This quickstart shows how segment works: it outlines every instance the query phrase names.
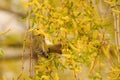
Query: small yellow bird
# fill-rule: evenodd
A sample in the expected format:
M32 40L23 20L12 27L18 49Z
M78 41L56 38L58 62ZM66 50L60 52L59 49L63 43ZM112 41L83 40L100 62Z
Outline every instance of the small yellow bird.
M34 35L33 33L33 46L34 44L33 49L33 54L36 54L41 55L46 58L49 58L47 57L51 54L49 53L55 53L62 54L62 44L60 43L55 44L51 45L46 44L45 39L46 39L44 34L36 34Z

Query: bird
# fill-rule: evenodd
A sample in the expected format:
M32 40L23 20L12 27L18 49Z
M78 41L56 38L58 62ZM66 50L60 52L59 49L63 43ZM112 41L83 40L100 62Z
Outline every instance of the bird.
M40 55L46 58L48 58L51 52L52 53L62 54L62 43L48 44L46 42L46 38L44 34L39 33L37 34L33 33L32 37L33 35L33 52L34 56L38 57L36 56ZM38 28L37 30L39 30Z

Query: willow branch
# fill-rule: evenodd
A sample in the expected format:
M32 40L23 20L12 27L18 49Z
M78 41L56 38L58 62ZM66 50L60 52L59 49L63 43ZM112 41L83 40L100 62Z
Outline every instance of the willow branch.
M21 17L25 17L25 13L16 11L9 8L4 7L0 7L0 10L4 11L15 14L16 15Z

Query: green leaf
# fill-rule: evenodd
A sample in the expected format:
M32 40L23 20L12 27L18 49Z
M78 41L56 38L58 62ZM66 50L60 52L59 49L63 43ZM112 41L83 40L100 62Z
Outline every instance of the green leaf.
M57 70L59 66L59 63L58 62L54 60L54 64L56 68Z
M0 56L4 56L4 52L1 48L0 51Z
M1 33L0 32L0 36L2 36L9 32L11 30L9 29L5 31Z

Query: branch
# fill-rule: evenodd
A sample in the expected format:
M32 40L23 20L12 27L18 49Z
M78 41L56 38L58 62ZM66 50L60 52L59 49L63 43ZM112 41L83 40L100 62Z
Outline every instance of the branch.
M12 13L18 15L16 16L25 17L25 13L16 11L9 8L1 7L0 6L0 10Z

